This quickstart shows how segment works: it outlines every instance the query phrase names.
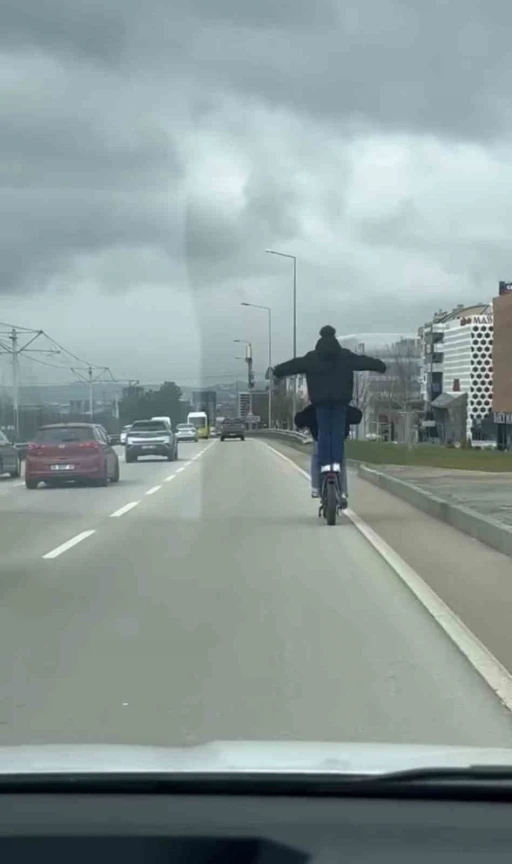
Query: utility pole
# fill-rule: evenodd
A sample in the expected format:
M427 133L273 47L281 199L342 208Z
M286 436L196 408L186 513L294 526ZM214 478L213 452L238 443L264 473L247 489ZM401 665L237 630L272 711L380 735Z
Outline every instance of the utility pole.
M268 428L271 428L272 424L272 390L273 386L272 365L272 311L270 307L264 305L249 303L251 302L242 302L241 305L247 307L265 310L268 314L268 361L269 377L268 400Z
M30 354L37 353L49 355L52 354L61 354L60 350L48 349L41 349L41 350L29 348L32 343L45 333L41 330L33 330L26 328L18 328L8 325L4 325L10 327L9 331L0 334L0 348L4 349L0 353L11 355L12 385L13 417L13 423L15 440L18 440L19 430L19 357L23 353ZM20 346L19 339L20 333L29 339L24 344Z
M89 400L89 415L92 423L93 421L94 408L93 397L93 374L92 369L89 365L88 374Z
M293 255L272 249L265 249L266 253L276 255L293 261L293 311L292 315L293 323L293 357L297 357L297 257ZM295 375L293 379L292 400L292 430L297 406L297 378Z
M246 359L248 374L249 407L249 414L252 418L253 412L253 404L252 393L254 386L253 362L252 353L252 344L248 342L246 349Z
M90 422L93 423L94 411L94 395L93 384L101 380L103 376L107 373L112 377L107 380L114 380L111 371L108 367L93 367L89 365L87 369L73 368L71 370L76 376L78 380L88 385L88 392L89 412Z
M19 377L18 354L18 338L16 329L12 328L10 339L11 339L12 351L11 359L12 361L12 380L13 402L13 421L15 440L18 441L19 421Z

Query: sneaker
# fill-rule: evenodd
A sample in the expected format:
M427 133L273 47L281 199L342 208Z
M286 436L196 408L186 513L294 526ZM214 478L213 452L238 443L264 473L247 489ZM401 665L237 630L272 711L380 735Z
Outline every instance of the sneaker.
M347 496L346 496L342 494L340 498L340 505L339 503L340 510L344 510L348 508L348 503Z
M314 486L311 490L311 497L316 499L320 497L319 489L315 487Z

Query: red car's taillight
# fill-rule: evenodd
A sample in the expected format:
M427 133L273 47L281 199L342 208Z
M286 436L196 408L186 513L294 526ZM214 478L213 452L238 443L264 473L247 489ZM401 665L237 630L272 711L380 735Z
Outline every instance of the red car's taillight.
M39 444L35 442L31 442L33 443L29 443L27 450L27 455L42 455L45 449Z
M79 443L79 447L82 448L92 449L98 451L102 449L100 444L96 441L85 441Z

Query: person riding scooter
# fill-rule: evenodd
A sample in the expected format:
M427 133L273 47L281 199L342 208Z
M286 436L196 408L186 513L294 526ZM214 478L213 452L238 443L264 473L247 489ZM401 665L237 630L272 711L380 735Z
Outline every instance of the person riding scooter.
M310 402L307 406L296 414L294 420L297 430L308 429L313 439L313 446L311 458L311 498L318 498L320 493L320 466L318 456L318 426L316 418L316 413L313 405ZM361 411L356 406L350 405L347 408L347 415L345 431L345 439L349 436L351 426L360 424L363 416ZM341 474L340 481L342 494L345 503L348 497L348 491L346 467L346 458L344 457L341 467Z
M274 377L279 378L305 374L310 401L315 408L318 430L318 450L321 472L340 472L343 461L347 409L353 397L354 371L373 371L381 373L386 372L386 366L381 360L355 353L342 347L336 337L336 330L327 324L320 331L320 338L317 342L314 350L301 357L297 357L276 366L273 370Z

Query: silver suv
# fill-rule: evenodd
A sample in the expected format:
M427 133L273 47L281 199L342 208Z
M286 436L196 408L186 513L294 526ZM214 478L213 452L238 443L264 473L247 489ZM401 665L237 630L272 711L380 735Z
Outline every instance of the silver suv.
M139 456L161 456L172 462L178 458L178 447L176 437L168 420L160 419L136 420L131 426L127 433L125 449L125 456L126 462L136 462Z

